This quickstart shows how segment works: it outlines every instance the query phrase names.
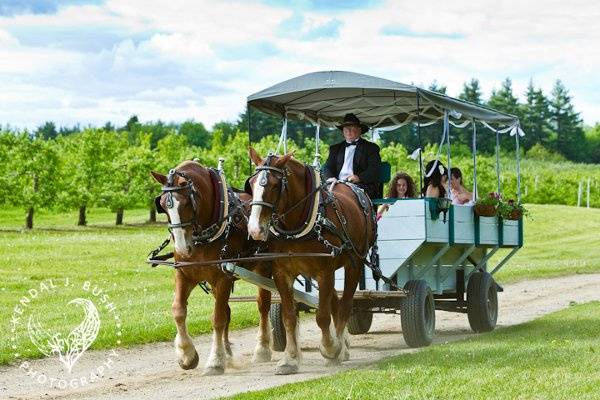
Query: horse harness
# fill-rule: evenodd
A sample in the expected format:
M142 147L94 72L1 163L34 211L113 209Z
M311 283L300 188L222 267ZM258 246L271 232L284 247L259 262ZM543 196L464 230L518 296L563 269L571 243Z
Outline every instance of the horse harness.
M203 229L198 219L198 203L197 199L201 197L195 187L191 178L183 172L171 169L167 177L167 185L161 188L162 193L154 199L157 212L167 214L166 210L161 206L160 201L163 194L167 193L166 205L168 209L174 207L173 197L173 193L188 189L188 198L192 206L193 212L193 216L191 220L174 224L169 221L168 228L170 232L176 228L183 228L188 226L192 226L193 232L192 237L194 245L200 245L210 243L217 239L228 228L229 224L227 223L230 210L229 204L232 196L229 193L225 194L226 187L224 178L218 170L208 168L209 174L213 188L216 194L215 205L213 212L212 219L215 221ZM176 175L186 180L186 184L181 186L175 185L174 183Z
M274 203L253 200L250 204L264 206L272 210L270 225L270 230L277 238L285 240L296 240L302 238L309 240L315 238L329 250L333 256L337 256L346 251L352 250L359 258L365 259L366 255L360 254L357 250L347 230L347 220L343 214L338 200L333 192L333 184L328 190L325 184L321 184L318 172L311 166L305 164L307 194L282 213L278 212L279 200L287 188L289 171L285 168L278 168L270 165L273 155L268 155L263 166L256 167L254 175L259 174L258 185L267 186L269 172L275 174L278 181L278 195ZM338 183L347 185L354 193L361 207L366 218L371 218L375 227L375 215L369 198L361 188L349 182L339 181ZM285 230L280 223L284 217L302 204L305 204L305 218L300 227L294 230ZM326 210L331 205L342 228L341 233L338 227L326 214ZM337 246L323 236L324 231L328 231L340 240L341 244ZM251 194L251 188L249 184L251 177L246 181L245 190ZM369 248L368 244L364 247Z

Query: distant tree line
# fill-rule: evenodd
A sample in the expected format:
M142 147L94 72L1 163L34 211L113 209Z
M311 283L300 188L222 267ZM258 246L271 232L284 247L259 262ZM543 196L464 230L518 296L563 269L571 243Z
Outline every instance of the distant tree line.
M156 220L152 202L159 188L149 175L150 170L166 172L183 160L197 158L206 166L216 166L220 156L226 157L225 172L230 184L240 187L252 171L246 149L250 143L263 153L276 148L283 120L254 110L250 114L245 110L236 122L219 122L209 130L200 122L190 120L182 123L142 122L134 115L120 128L108 123L101 127L58 127L52 122L47 122L32 132L8 128L0 129L0 203L21 207L26 213L26 227L33 227L35 210L40 208L79 209L78 225L85 225L89 207L106 207L115 212L117 225L122 223L125 210L137 207L148 207L150 221ZM590 163L600 163L600 125L585 129L565 87L558 80L549 98L531 83L526 91L526 103L520 103L513 93L510 79L505 80L499 90L494 90L487 101L483 101L478 81L474 79L464 85L460 98L519 116L526 135L522 140L522 151L538 160L536 176L544 176L539 161L548 160L554 164L568 160ZM393 165L394 170L405 169L417 174L416 164L405 157L419 146L415 127L405 126L393 132L383 133L379 139L382 149L382 157ZM288 121L289 150L296 150L297 158L311 162L315 151L314 126L306 122ZM470 156L471 129L452 129L453 155L459 165ZM492 158L484 155L494 153L495 137L488 132L478 135L478 146L485 169L493 168ZM431 155L440 138L441 125L421 129L421 144ZM337 129L321 129L321 154L325 159L329 144L341 140ZM594 175L586 169L569 175L570 186L579 185L580 180ZM514 150L514 139L502 134L502 154ZM545 196L526 199L535 202L565 202ZM445 94L447 88L434 82L429 89ZM549 183L555 178L556 170L547 177ZM248 127L253 133L249 138Z

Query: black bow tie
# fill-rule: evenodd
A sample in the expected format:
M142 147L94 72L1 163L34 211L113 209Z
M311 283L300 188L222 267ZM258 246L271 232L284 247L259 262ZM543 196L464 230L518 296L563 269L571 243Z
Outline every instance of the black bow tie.
M359 139L358 139L353 142L349 142L345 141L345 143L344 141L345 147L352 146L356 146L358 143Z

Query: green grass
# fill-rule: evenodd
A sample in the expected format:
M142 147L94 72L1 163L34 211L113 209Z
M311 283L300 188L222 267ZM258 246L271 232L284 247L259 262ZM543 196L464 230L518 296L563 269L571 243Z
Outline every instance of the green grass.
M372 368L351 370L329 377L287 385L263 391L246 393L232 398L240 400L273 398L289 399L471 399L600 399L600 301L575 306L522 325L502 329L464 341L426 348L419 352L391 358L379 363Z
M496 275L497 280L504 283L527 279L545 278L566 275L600 272L600 237L597 233L600 225L600 209L590 209L556 205L526 205L530 212L530 217L524 220L524 246Z
M104 209L91 209L88 216L89 227L76 227L77 212L61 213L44 211L36 213L34 230L23 231L24 211L4 208L0 212L0 324L0 365L14 361L11 340L14 335L16 350L27 358L42 356L29 339L25 322L21 322L15 335L10 332L10 320L14 307L29 289L38 287L46 279L53 278L58 282L67 278L78 286L88 280L105 290L115 305L123 323L121 337L117 337L116 329L102 329L92 348L115 348L118 339L124 346L157 341L172 340L176 333L170 310L173 291L173 271L166 267L150 268L144 261L148 252L159 244L166 236L166 227L161 224L145 224L148 210L133 210L125 212L125 226L114 227L114 214ZM530 205L532 219L525 222L525 246L498 274L500 282L600 271L600 236L595 234L600 222L600 210L558 206ZM42 298L32 308L45 329L68 332L77 325L82 310L66 302L81 295L81 288L69 287ZM189 329L192 334L209 332L212 309L212 298L198 289L191 296L189 308ZM232 307L232 329L257 325L258 317L255 305L234 303ZM236 283L235 295L255 294L256 289L249 284Z
M86 280L103 289L117 308L117 312L122 322L122 335L118 338L114 322L107 320L99 307L102 327L92 348L112 348L120 339L122 346L173 339L176 331L171 312L173 292L174 272L167 267L152 268L144 262L148 252L162 242L168 232L163 224L142 224L147 217L147 210L126 211L125 226L114 227L114 215L104 210L90 210L89 227L76 227L77 215L73 213L68 214L38 213L36 220L36 228L31 231L16 230L22 223L20 212L13 210L0 211L0 322L0 365L14 361L12 337L17 338L14 344L23 358L39 358L42 353L29 341L26 318L20 322L15 335L11 333L11 317L15 306L28 290L51 278L60 283L67 278L76 286L53 290L51 295L39 296L29 308L47 330L67 333L78 325L83 315L81 309L66 302L82 295L81 287ZM211 331L212 297L197 288L190 297L188 325L192 335ZM234 303L232 307L233 318L232 328L237 329L258 324L256 305ZM255 294L256 289L248 284L236 283L235 295Z

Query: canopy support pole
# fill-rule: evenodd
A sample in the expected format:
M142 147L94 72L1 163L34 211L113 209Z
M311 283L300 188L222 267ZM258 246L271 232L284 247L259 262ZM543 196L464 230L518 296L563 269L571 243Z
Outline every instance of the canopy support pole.
M247 121L248 137L249 147L253 146L252 145L251 132L251 109L250 105L247 105L247 113L248 123ZM251 172L253 170L252 165L252 161L249 156L249 160L250 170Z
M420 127L420 94L418 88L416 91L417 113L417 124L416 124L418 140L419 152L418 157L419 155L419 178L420 176L419 185L419 193L422 193L423 189L423 173L422 150L421 132Z
M519 136L520 126L518 125L517 131L515 135L516 139L516 163L517 185L517 202L520 203L521 201L521 189L520 168L520 155L519 140Z
M499 139L499 132L496 128L495 130L496 136L496 146L495 150L496 156L496 164L497 184L497 193L500 194L501 192L500 171L499 149L500 148Z
M288 122L287 118L287 114L286 112L284 119L282 129L279 140L277 148L275 153L279 155L279 151L283 144L283 154L287 154L287 122Z
M450 172L451 166L450 135L449 116L448 110L445 110L444 115L444 130L446 134L447 150L447 190L446 197L452 200L451 185L451 174Z
M472 119L472 144L473 166L473 188L472 201L475 202L478 196L477 191L477 171L476 154L477 150L476 143L476 124L475 119Z
M320 151L320 123L318 119L317 120L315 138L315 157L313 162L313 166L318 169L320 169L321 164L320 162L321 158Z

